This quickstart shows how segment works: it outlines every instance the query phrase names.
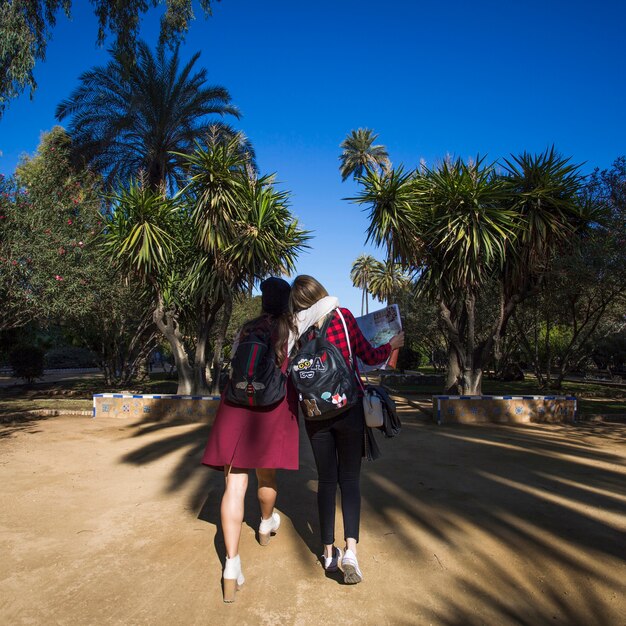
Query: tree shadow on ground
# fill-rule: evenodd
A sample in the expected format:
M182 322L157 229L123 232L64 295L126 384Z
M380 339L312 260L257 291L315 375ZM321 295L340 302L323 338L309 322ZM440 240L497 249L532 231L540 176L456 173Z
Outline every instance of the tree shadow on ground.
M443 586L435 575L420 583L427 604L414 599L415 613L428 621L454 626L494 623L539 625L551 623L586 624L615 624L616 604L608 601L611 597L621 598L626 570L626 510L624 445L626 424L437 426L403 412L404 428L399 438L381 442L384 457L363 467L362 496L370 527L387 529L390 540L420 563L434 560L425 545L441 545L441 555L434 554L447 581ZM205 425L178 430L170 424L144 421L128 427L130 436L140 441L139 447L125 455L121 461L142 466L174 452L181 456L169 479L168 491L187 490L190 508L219 529L219 505L223 489L223 474L199 466L210 427ZM280 471L278 508L289 518L302 541L302 554L319 552L315 468L306 435L301 431L301 459L299 472ZM255 530L259 524L253 472L246 500L246 523ZM462 590L474 599L470 608L455 597ZM216 533L216 550L222 560L225 554L220 532ZM162 431L163 436L142 446L141 438ZM468 546L468 535L480 537L480 541ZM399 617L396 623L415 623L414 619Z
M49 419L50 416L40 416L31 414L17 413L18 414L0 415L0 439L9 438L19 432L25 432L29 434L35 434L42 431L39 427L40 422Z

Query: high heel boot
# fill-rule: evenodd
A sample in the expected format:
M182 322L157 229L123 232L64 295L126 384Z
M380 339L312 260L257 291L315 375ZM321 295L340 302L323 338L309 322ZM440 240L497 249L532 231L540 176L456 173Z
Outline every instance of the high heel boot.
M232 603L235 599L235 592L239 590L244 583L245 579L242 573L241 563L239 554L231 559L227 557L223 573L223 599L225 603Z

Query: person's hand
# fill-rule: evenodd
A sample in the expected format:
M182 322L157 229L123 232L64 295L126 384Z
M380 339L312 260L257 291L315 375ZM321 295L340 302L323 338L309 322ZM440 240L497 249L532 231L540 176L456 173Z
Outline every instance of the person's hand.
M403 330L401 332L394 336L388 341L392 349L397 349L403 347L405 342L405 334Z

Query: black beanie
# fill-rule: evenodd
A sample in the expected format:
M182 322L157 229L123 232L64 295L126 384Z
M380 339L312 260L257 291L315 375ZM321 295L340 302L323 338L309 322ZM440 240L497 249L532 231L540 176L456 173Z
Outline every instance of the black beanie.
M261 283L260 287L262 294L262 308L263 312L278 316L288 311L289 296L291 288L288 282L280 278L274 277L270 277Z

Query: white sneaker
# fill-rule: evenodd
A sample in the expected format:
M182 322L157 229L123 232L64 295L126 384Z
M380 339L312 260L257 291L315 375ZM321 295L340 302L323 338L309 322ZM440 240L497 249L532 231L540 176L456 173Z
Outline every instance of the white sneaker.
M276 534L277 530L279 529L281 520L278 512L274 511L269 519L262 519L258 531L260 545L264 546L268 545L272 535Z
M322 556L325 571L330 572L335 572L338 570L338 566L342 556L342 552L340 549L333 546L332 553L331 557Z
M346 549L342 559L341 560L341 566L344 576L344 584L355 584L361 582L363 579L363 575L359 568L356 556L350 549Z
M230 603L235 601L235 592L239 590L245 581L242 571L240 557L239 555L230 559L227 556L223 573L223 599L225 603Z

